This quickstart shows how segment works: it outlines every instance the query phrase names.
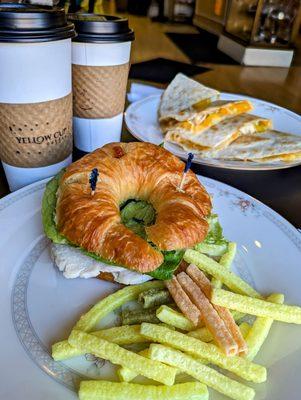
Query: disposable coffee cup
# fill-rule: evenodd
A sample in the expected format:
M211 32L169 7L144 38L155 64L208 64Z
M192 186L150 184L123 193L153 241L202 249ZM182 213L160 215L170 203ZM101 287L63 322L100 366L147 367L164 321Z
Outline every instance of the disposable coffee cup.
M75 35L73 23L67 22L64 9L52 9L21 4L5 3L0 4L0 156L10 189L13 191L38 180L52 176L72 161L72 91L71 68L71 40Z
M134 33L129 27L127 19L114 16L87 14L69 14L68 19L74 23L77 36L72 42L72 65L74 146L81 152L90 152L110 142L120 141L127 82L128 78L131 44L134 39Z

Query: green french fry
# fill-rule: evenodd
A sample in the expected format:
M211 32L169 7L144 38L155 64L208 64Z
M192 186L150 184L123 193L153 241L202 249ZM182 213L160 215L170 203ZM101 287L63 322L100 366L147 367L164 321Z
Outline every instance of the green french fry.
M252 361L258 353L268 335L273 322L273 318L261 317L257 317L254 323L250 329L248 334L246 337L246 342L248 346L248 352L245 357L249 360ZM267 298L267 301L279 304L283 304L284 300L284 294L273 294Z
M86 353L90 353L98 357L108 360L114 364L120 365L126 367L130 365L135 372L146 377L167 385L173 385L177 371L177 370L173 368L146 358L123 348L115 344L90 334L81 331L73 330L68 340L71 345Z
M290 323L301 324L301 307L272 303L268 301L249 297L230 292L222 289L213 289L211 301L214 304L233 309L253 315L257 316L270 318L278 321Z
M151 344L149 351L149 355L151 359L162 362L174 367L198 380L209 387L235 400L252 400L255 395L255 391L247 386L225 376L213 369L201 363L195 359L177 350L164 346L155 344Z
M191 382L176 384L172 386L165 386L143 385L123 382L93 381L83 381L80 383L79 398L81 400L159 400L208 400L208 391L205 385L198 382Z
M237 246L235 242L231 242L228 244L228 248L226 253L222 255L219 261L220 265L228 270L230 270L236 254L237 248ZM222 287L222 283L219 279L212 278L211 282L213 286L217 288L221 288Z
M236 356L227 357L218 347L213 344L205 343L199 340L176 331L173 331L164 327L147 323L143 323L141 326L141 334L152 341L167 345L187 353L195 357L207 360L211 363L234 373L238 376L256 383L260 383L266 381L266 368L260 365L252 363L244 358Z

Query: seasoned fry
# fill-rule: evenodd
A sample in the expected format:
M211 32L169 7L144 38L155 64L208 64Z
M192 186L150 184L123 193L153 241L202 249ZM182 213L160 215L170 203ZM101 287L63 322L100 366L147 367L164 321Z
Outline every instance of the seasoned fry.
M162 281L151 281L138 285L128 286L108 296L101 300L91 308L88 312L81 316L74 329L81 330L85 332L89 332L93 329L97 322L114 310L120 307L125 303L136 299L140 293L149 289L161 288L165 287Z
M162 306L158 308L156 314L159 320L164 323L168 325L174 326L175 328L180 329L185 331L189 331L195 329L195 327L190 320L189 320L181 313L167 306L163 305Z
M68 339L69 343L73 346L78 348L82 351L110 361L114 364L116 364L127 367L129 364L136 373L157 381L166 385L173 385L177 371L178 370L148 359L105 340L84 332L78 331L74 329Z
M228 244L228 248L226 253L222 255L222 256L219 261L219 263L220 265L228 270L230 270L234 259L235 258L237 246L235 242L231 242ZM222 282L219 280L215 278L212 278L211 282L213 286L217 288L221 288L222 286Z
M164 288L164 283L161 281L151 281L138 285L128 286L106 297L93 306L87 313L81 316L74 329L88 332L93 329L97 322L114 310L120 307L125 303L136 299L140 293L149 289L160 289ZM75 352L66 341L62 341L53 345L55 354L59 357L64 357L59 359L68 358L74 356ZM58 356L60 352L61 356Z
M125 325L123 326L110 328L97 331L90 333L92 334L119 345L124 345L138 343L145 343L145 337L140 334L140 325L133 325L129 326ZM70 345L67 340L55 343L52 347L52 355L53 359L57 361L79 356L83 354L80 350L71 346Z
M246 354L247 350L247 345L232 315L229 310L221 306L215 305L214 307L220 317L223 321L226 327L232 336L238 347L238 353ZM204 273L193 264L189 264L191 265L187 269L187 273L194 281L200 288L207 297L209 300L211 296L212 287L211 283Z
M121 367L117 370L117 374L121 382L129 382L131 381L139 375L134 371L131 369L127 367ZM148 348L139 352L138 354L144 357L150 358L149 357L149 350Z
M222 283L235 292L238 293L257 298L261 298L260 294L248 284L239 277L225 268L221 268L220 264L212 259L203 254L202 254L190 249L185 251L184 257L185 261L189 263L194 264L198 267L205 272L222 281Z
M164 346L156 344L151 344L149 351L150 358L157 361L163 362L184 372L203 383L221 393L235 400L252 400L255 394L254 390L240 383L225 376L213 369L203 364L191 357L177 350Z
M208 343L214 340L212 335L209 330L205 327L204 327L188 332L188 336L190 336L200 340L206 343Z
M144 309L152 308L160 306L164 304L168 304L172 303L172 298L168 290L166 289L151 289L141 293L138 297L138 301L142 304Z
M173 331L167 328L153 324L143 323L141 326L141 334L153 341L167 345L190 354L195 357L199 358L203 358L220 367L232 372L245 379L258 383L264 382L266 379L266 370L263 366L249 362L249 361L241 357L236 356L230 357L225 356L222 351L218 349L215 345L202 342L199 340L179 332Z
M204 327L188 332L188 336L190 336L200 340L206 343L213 341L213 338L211 334L206 327ZM249 333L250 328L251 328L249 324L245 322L244 322L239 325L239 327L240 331L243 337L246 338L248 333Z
M221 318L224 322L227 328L231 334L238 347L238 353L245 354L247 353L248 349L247 343L246 342L242 334L232 315L229 310L223 307L215 305L216 310Z
M196 328L200 324L201 320L201 314L199 310L192 302L179 283L174 276L171 281L165 281L166 286L178 307L182 312L192 323Z
M244 337L245 340L251 328L251 326L246 322L242 322L239 326L239 328L243 337Z
M124 310L121 315L122 325L127 325L140 324L143 322L158 323L159 321L157 317L156 316L156 309L144 309L140 310Z
M293 306L271 303L271 302L259 299L256 299L226 291L222 289L214 289L212 292L212 303L225 307L248 313L249 314L258 316L271 318L275 320L290 323L301 324L301 307Z
M232 311L230 311L233 317L236 322L240 320L245 317L246 313L242 313L238 311L230 310Z
M179 329L186 331L191 331L195 329L194 325L181 313L167 306L163 305L162 306L158 308L156 314L158 318L161 322ZM239 320L244 317L245 314L235 311L233 312L232 313L233 317L236 321ZM203 325L203 323L202 322L199 326Z
M125 383L102 381L83 381L80 383L79 398L81 400L159 400L208 400L208 391L206 386L198 382L190 382L177 384L173 386L164 386L144 385L129 383Z
M177 275L177 279L185 291L197 306L201 312L202 318L206 326L212 335L215 341L218 345L224 352L227 355L233 355L237 354L238 347L223 321L219 316L217 312L212 305L208 299L202 291L190 277L184 272Z
M261 317L257 317L254 323L250 329L246 339L247 345L248 343L249 350L246 356L248 360L252 361L258 353L262 345L267 337L273 322L272 318ZM274 303L283 304L284 300L284 294L273 294L267 298L267 301Z
M210 256L217 256L215 257L222 256L227 250L227 244L225 243L218 245L212 244L208 244L201 242L195 246L195 250L196 250L199 252L204 253Z
M186 272L190 277L200 288L207 298L210 299L211 297L212 286L210 281L206 276L198 267L193 264L190 264L186 270Z

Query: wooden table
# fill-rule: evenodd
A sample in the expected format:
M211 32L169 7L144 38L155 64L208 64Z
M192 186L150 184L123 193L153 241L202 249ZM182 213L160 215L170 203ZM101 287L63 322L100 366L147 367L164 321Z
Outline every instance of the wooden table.
M194 78L207 85L223 91L248 95L270 101L301 114L301 67L295 67L288 69L280 68L247 67L237 66L210 66L212 70ZM301 227L301 166L283 170L254 172L229 170L202 166L193 166L194 171L201 174L229 184L257 198L275 210L297 227ZM0 170L0 197L9 193L3 170ZM135 139L124 128L122 137L123 141L130 141Z

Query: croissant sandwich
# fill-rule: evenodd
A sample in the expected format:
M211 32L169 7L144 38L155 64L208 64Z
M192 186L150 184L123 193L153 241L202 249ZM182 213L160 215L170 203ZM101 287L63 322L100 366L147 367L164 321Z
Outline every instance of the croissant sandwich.
M85 277L97 277L125 284L136 284L152 279L170 279L182 260L184 252L187 248L192 248L204 240L208 232L208 220L211 210L210 197L193 172L188 171L183 182L184 163L162 147L147 143L110 143L75 162L62 171L47 184L42 203L42 216L45 233L52 242L52 254L55 262L66 278Z

